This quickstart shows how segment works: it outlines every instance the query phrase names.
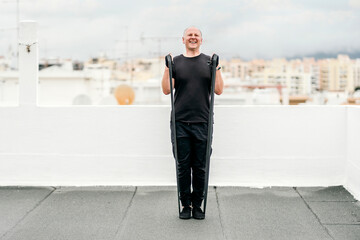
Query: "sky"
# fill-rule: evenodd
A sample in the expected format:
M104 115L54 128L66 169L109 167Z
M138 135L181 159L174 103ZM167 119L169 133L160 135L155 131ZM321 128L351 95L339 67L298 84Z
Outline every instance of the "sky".
M169 53L176 55L185 52L181 37L185 28L192 26L200 28L203 34L203 43L201 51L207 54L217 53L222 58L236 57L248 60L258 58L266 59L309 55L321 52L327 53L360 51L360 0L224 0L220 1L210 0L167 0L133 0L129 1L117 0L19 0L19 20L34 20L38 22L38 41L40 58L71 58L75 60L86 60L93 57L105 56L109 58L123 60L130 58L155 57ZM7 56L10 48L16 50L17 0L0 0L0 56Z

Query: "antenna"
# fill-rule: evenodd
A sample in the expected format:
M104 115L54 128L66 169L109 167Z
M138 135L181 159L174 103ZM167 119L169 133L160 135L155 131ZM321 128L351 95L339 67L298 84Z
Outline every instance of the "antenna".
M157 54L159 59L159 76L161 76L161 47L162 41L175 40L175 39L179 40L181 38L177 37L170 37L156 36L152 36L150 37L144 36L144 33L141 33L140 40L143 44L145 41L146 40L150 40L157 41L158 45L158 50Z

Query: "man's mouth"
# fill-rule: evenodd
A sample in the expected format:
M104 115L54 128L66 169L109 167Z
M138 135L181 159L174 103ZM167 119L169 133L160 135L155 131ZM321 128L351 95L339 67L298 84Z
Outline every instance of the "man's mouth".
M190 41L191 44L196 44L198 42L196 41Z

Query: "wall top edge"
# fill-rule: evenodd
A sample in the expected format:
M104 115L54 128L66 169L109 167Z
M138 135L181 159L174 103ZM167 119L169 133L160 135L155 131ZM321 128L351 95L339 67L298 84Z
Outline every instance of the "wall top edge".
M34 105L28 104L30 105L16 105L0 106L0 110L2 108L169 108L171 104L167 105ZM350 108L356 109L356 108L360 109L360 106L353 106L345 105L347 106L342 105L338 106L339 105L331 105L327 106L317 105L290 105L292 106L284 105L279 105L281 106L275 105L215 105L214 108L341 108L345 109Z

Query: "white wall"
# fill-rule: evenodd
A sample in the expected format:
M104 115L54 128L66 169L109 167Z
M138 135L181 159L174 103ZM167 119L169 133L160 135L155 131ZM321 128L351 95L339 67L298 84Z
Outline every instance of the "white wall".
M214 158L214 165L213 172L218 174L214 174L213 179L215 184L226 185L265 186L318 186L341 185L345 177L344 174L346 154L346 144L344 140L346 136L346 107L273 106L224 107L217 108L215 121Z
M18 80L18 73L13 71L3 71L5 72L0 71L0 106L17 106L19 97L18 92L19 81Z
M75 97L81 94L86 94L90 97L97 97L92 90L96 87L90 85L96 81L92 80L85 80L85 73L80 71L69 71L66 75L66 72L44 72L40 71L39 74L38 97L38 104L41 106L71 106Z
M352 193L357 199L360 199L360 156L359 152L360 146L360 108L355 106L353 107L348 107L347 121L348 125L347 138L347 161L348 159L347 166L347 176L345 184L344 184L348 191Z
M169 124L170 113L168 106L94 107L4 107L0 108L0 185L176 185L175 164L171 152ZM217 106L215 116L213 155L211 162L210 184L215 185L264 186L320 186L341 185L345 182L346 146L346 107L282 106L238 106Z

